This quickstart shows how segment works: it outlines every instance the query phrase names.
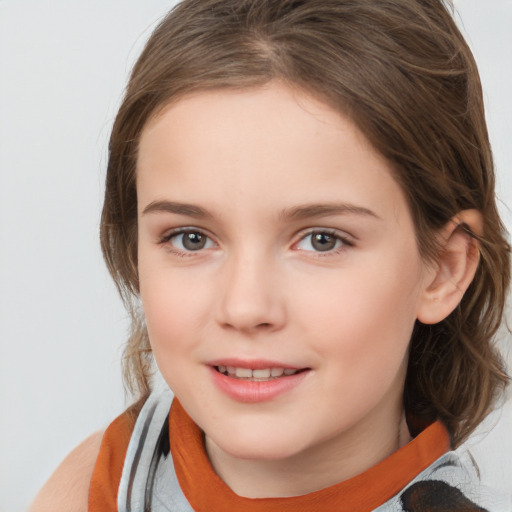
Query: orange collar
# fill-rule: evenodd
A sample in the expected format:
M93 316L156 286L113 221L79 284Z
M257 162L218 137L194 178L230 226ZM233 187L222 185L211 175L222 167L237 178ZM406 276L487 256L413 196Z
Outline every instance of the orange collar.
M335 510L339 512L370 511L383 504L395 495L410 481L450 449L449 434L440 421L433 423L406 445L379 463L363 473L345 481L321 490L297 497L252 499L238 496L220 479L211 466L204 448L202 431L189 417L177 399L174 398L169 417L170 447L179 484L188 501L196 512L210 512L214 501L216 510L236 510L240 512L278 512Z

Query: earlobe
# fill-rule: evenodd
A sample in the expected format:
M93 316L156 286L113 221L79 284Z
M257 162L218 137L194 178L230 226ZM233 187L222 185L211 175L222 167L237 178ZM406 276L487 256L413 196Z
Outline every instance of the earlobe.
M443 320L456 308L473 279L477 270L479 261L479 243L475 235L482 235L482 215L476 210L464 210L452 219L441 233L441 251L424 289L417 315L417 319L424 324L434 324Z

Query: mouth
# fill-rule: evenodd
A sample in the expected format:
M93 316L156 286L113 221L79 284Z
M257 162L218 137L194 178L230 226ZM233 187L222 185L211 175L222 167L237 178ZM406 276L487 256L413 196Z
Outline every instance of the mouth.
M288 377L307 371L309 368L301 368L303 369L293 368L273 367L254 369L243 367L217 365L212 367L219 373L234 379L255 382L265 382L270 381L284 377Z
M307 380L307 375L311 373L312 368L301 368L283 364L275 361L261 360L254 360L248 361L234 358L214 361L209 364L212 380L216 388L232 400L244 403L251 403L264 402L275 399L301 385L303 381Z

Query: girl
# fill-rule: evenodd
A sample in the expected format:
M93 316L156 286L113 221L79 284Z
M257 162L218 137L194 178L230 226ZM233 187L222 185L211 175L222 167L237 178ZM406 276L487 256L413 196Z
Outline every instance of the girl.
M93 438L80 449L81 471L72 460L65 469L77 487L71 509L143 511L392 510L507 510L506 502L480 484L469 454L453 452L486 416L508 379L491 341L501 321L509 279L509 249L495 205L493 169L478 75L471 53L441 0L185 0L169 13L150 38L133 71L112 131L101 236L105 260L133 319L126 351L126 380L140 400L110 425L101 439ZM152 381L153 357L165 382Z

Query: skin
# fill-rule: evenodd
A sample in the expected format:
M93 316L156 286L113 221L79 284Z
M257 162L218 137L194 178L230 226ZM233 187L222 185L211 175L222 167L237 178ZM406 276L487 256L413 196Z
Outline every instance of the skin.
M139 218L139 272L141 296L153 352L162 374L192 418L205 432L207 453L215 470L236 493L247 497L291 496L313 491L354 476L391 454L409 439L403 424L402 397L410 335L436 271L421 258L415 241L414 226L402 191L392 176L389 163L376 152L352 122L313 97L275 82L264 87L240 92L221 90L197 93L168 106L145 127L140 141L137 174ZM309 371L299 385L272 400L248 404L231 399L212 384L210 361L230 357L246 360L269 359ZM188 250L177 230L186 228L194 236L207 236L203 249ZM331 250L319 252L312 244L311 233L328 233L336 243Z
M38 494L29 508L29 512L54 512L58 511L75 512L87 512L88 504L89 483L91 478L104 431L94 433L74 449L62 462Z

